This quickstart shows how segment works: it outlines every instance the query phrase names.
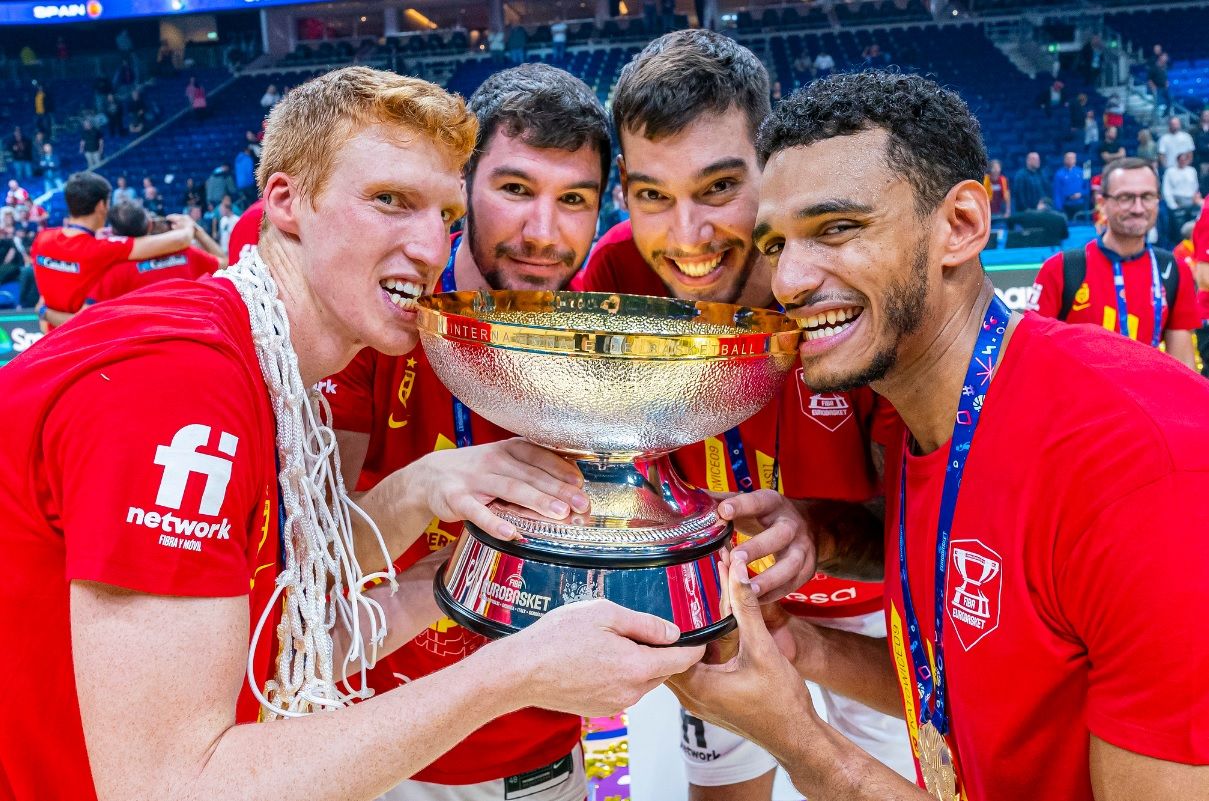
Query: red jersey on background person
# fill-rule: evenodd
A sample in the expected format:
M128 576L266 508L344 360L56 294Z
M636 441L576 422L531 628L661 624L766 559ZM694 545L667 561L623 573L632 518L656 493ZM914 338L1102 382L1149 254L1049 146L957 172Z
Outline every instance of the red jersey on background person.
M174 278L195 280L226 266L227 262L224 250L199 226L195 226L194 233L197 242L206 248L191 245L180 251L149 259L119 263L107 272L92 290L89 300L100 301L114 298L156 282ZM112 208L109 215L111 229L114 234L135 239L152 233L156 224L141 205L123 201Z
M1197 285L1198 315L1203 323L1196 333L1198 353L1200 357L1202 375L1209 377L1209 214L1203 206L1202 210L1194 225L1188 257L1188 263Z
M587 85L560 69L531 63L494 74L471 96L467 106L479 118L478 142L465 174L469 203L465 232L451 237L451 255L435 291L489 289L560 289L581 266L593 240L611 150L606 112ZM349 480L360 466L357 488L364 491L433 452L506 440L514 436L462 407L433 371L421 347L397 358L366 349L343 371L324 382ZM587 791L579 745L583 721L576 716L528 708L499 719L479 729L438 760L383 796L384 801L437 799L504 800L522 786L529 801L582 801ZM445 617L383 660L369 673L369 685L383 692L459 662L482 647L487 640ZM432 520L424 537L394 563L400 570L457 540L462 524ZM427 287L398 281L387 289L396 303L407 309Z
M889 642L816 630L791 617L766 623L749 586L730 580L739 630L738 655L722 665L699 664L670 682L691 707L767 745L808 798L1005 801L1039 797L1077 801L1209 797L1209 742L1209 688L1200 679L1209 663L1209 641L1198 635L1209 600L1209 510L1198 496L1209 469L1209 431L1190 410L1209 405L1209 384L1153 349L1096 327L1063 325L1032 314L1014 315L998 297L980 262L992 224L981 177L986 156L977 121L958 95L920 76L869 70L817 80L779 105L761 128L759 146L765 165L756 242L776 263L774 290L791 318L805 320L837 301L862 309L849 329L800 342L804 376L816 387L837 388L867 381L893 404L908 429L888 454L887 513L882 532L839 525L813 534L824 554L853 568L885 566ZM895 776L822 723L798 678L804 676L904 713L917 759L917 788ZM727 498L720 513L811 534L793 505L771 492ZM735 569L750 558L740 546L732 555ZM869 547L870 534L881 534L882 549Z
M111 267L123 261L152 258L181 250L192 242L193 223L181 214L168 217L174 230L136 240L120 237L100 239L95 234L104 226L109 209L110 185L102 176L89 172L81 172L71 176L62 189L69 213L61 228L48 229L38 234L31 249L36 284L46 306L62 312L76 312L81 309L94 286Z
M762 176L755 146L756 130L769 111L768 73L754 52L710 30L677 31L656 39L623 68L613 94L612 115L621 155L617 163L630 219L604 235L575 286L588 291L623 292L758 307L773 306L770 263L752 244ZM838 507L876 518L863 504L879 495L874 449L868 438L874 423L874 397L868 389L819 396L793 375L772 407L729 432L672 455L684 475L701 487L745 489L774 486L789 493L813 517L825 517ZM776 766L773 756L734 733L682 712L681 747L692 801L770 801ZM808 580L817 565L804 558L757 562L759 587L794 580L799 585L783 608L807 615L831 629L851 629L884 637L880 584L828 578ZM822 691L829 719L838 729L902 773L911 771L909 747L902 722L834 692ZM848 327L847 310L836 306L810 324L806 337ZM719 450L726 455L718 469Z
M232 228L228 241L227 259L230 264L238 262L246 250L258 242L264 214L263 199L258 199L246 209Z
M1008 179L1002 172L1002 163L997 160L991 160L989 164L989 171L983 178L983 184L989 198L992 216L1011 216L1011 197Z
M1035 310L1045 316L1101 326L1155 347L1163 341L1169 354L1195 369L1195 358L1190 331L1200 326L1193 277L1187 266L1175 263L1170 254L1156 250L1146 244L1146 236L1158 216L1158 180L1152 167L1144 160L1126 158L1110 163L1103 173L1107 232L1084 247L1083 279L1072 295L1066 284L1065 252L1046 259L1035 281ZM1176 288L1174 298L1166 288L1167 284ZM1064 310L1064 299L1070 297L1070 306Z

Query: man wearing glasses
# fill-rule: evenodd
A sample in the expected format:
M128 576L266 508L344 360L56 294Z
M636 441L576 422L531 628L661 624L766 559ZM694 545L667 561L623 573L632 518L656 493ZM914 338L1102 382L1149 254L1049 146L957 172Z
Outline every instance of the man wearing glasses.
M1116 160L1105 168L1102 180L1107 231L1084 247L1055 254L1042 265L1034 286L1036 312L1073 323L1091 323L1157 348L1162 341L1168 353L1195 370L1195 357L1191 331L1200 325L1196 304L1196 288L1190 269L1177 263L1170 252L1147 245L1146 237L1158 218L1159 178L1148 162L1133 157Z

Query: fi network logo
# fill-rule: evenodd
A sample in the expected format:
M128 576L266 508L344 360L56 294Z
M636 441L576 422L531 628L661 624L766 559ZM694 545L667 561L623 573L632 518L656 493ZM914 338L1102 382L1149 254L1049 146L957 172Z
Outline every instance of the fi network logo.
M239 438L226 432L220 432L217 450L231 459L197 452L199 448L207 444L211 435L211 426L191 424L180 429L173 437L170 445L157 447L154 463L164 468L156 499L157 506L180 510L189 476L197 473L206 479L199 510L202 515L216 516L221 509L232 472L233 461Z

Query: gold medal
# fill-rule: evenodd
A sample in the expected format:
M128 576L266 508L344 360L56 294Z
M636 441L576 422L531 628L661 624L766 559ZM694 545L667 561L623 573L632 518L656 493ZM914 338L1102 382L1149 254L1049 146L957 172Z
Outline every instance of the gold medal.
M921 727L919 735L920 765L926 788L929 794L940 801L954 801L958 798L956 786L956 775L951 752L944 738L933 723L929 721Z

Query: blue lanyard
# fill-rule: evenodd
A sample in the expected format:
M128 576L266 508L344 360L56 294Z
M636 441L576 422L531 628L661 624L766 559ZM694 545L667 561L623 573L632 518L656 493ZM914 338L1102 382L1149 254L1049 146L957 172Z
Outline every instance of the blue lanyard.
M1118 330L1125 337L1129 338L1128 313L1125 292L1125 281L1123 273L1123 258L1105 245L1102 236L1096 240L1101 251L1112 264L1117 301ZM1153 249L1147 245L1146 250L1150 258L1152 273L1152 298L1154 313L1154 322L1151 346L1157 348L1160 342L1162 326L1162 315L1166 302L1165 292L1160 279L1157 258Z
M74 229L85 233L94 238L96 237L96 232L88 227L79 224L71 223L66 223L61 227Z
M730 458L730 466L739 492L750 492L756 489L750 470L740 432L739 427L735 426L724 433L725 444ZM774 457L771 481L772 489L777 492L779 484L780 410L778 405L774 446ZM778 302L777 309L783 313L785 308ZM779 397L773 401L780 403Z
M473 446L473 437L470 411L458 398L451 393L453 416L455 431L455 441L458 448ZM441 276L441 292L451 292L456 291L454 261L463 237L459 236L452 243L450 256L446 266Z
M942 642L950 536L962 477L985 400L985 396L1011 313L997 295L987 309L965 378L948 454L949 459L944 480L939 513L935 563L935 674L930 669L909 587L906 553L906 450L904 446L900 484L899 511L899 554L901 587L910 648L917 678L917 690L920 696L920 724L931 722L943 736L949 730L944 681L944 660Z

